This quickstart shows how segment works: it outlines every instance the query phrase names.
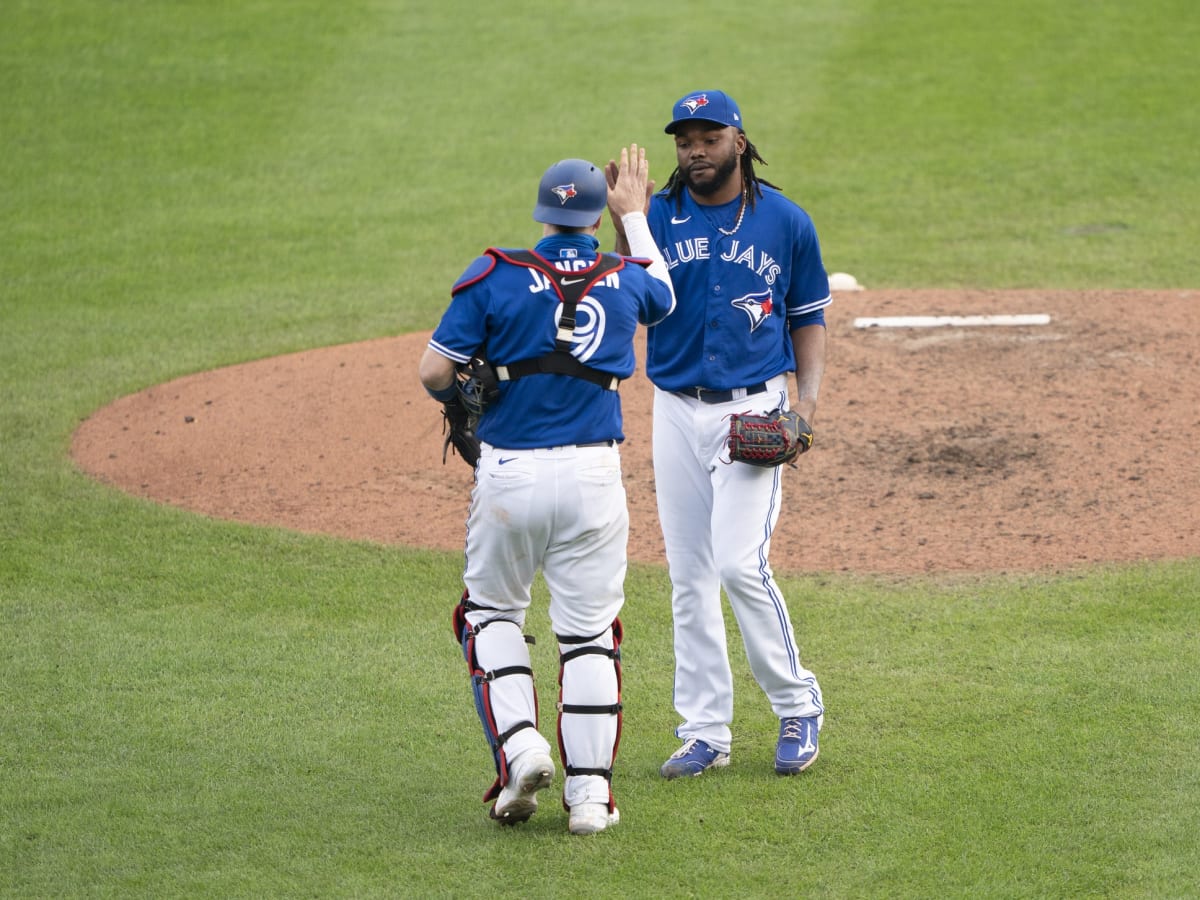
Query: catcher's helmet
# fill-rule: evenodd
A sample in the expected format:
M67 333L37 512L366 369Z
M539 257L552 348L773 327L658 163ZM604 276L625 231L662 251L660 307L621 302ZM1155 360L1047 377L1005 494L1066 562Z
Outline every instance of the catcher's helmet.
M547 169L540 181L532 219L538 222L568 227L585 227L593 225L607 206L607 183L603 171L584 159L567 159L559 162Z

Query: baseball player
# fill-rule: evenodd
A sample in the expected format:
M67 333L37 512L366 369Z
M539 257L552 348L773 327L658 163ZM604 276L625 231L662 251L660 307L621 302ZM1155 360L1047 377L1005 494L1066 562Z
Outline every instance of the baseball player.
M636 327L661 322L675 306L669 276L648 230L643 211L648 185L644 150L622 150L618 187L608 192L605 171L582 159L568 159L551 166L540 179L533 218L542 225L542 237L531 250L490 249L470 264L452 288L452 299L420 362L419 377L433 398L452 407L460 402L459 369L483 355L494 380L477 422L478 454L466 530L464 592L454 614L454 628L470 670L476 708L493 754L497 778L483 800L493 801L489 816L506 826L527 820L537 809L537 793L550 785L555 773L548 740L538 731L538 707L524 626L532 582L540 566L550 594L549 616L560 652L557 743L565 774L563 797L571 834L594 834L619 820L610 782L620 735L620 646L628 519L618 446L624 438L618 382L634 373ZM607 204L644 260L599 253L595 235Z
M752 672L780 721L774 769L785 776L801 772L815 761L824 710L818 679L802 665L788 610L768 562L771 535L780 514L782 467L764 468L729 461L730 415L790 409L811 424L825 367L825 309L832 299L814 227L807 213L755 173L754 163L765 164L748 138L737 103L723 91L692 91L674 104L666 132L674 137L677 166L664 189L650 197L647 220L670 272L679 306L670 318L648 329L646 373L654 384L653 456L658 507L671 579L676 665L673 703L683 720L675 734L685 742L661 767L663 777L695 776L730 762L733 689L720 596L723 586L740 628ZM620 173L611 161L607 173L611 183ZM618 250L626 246L617 220ZM794 372L794 396L787 375Z

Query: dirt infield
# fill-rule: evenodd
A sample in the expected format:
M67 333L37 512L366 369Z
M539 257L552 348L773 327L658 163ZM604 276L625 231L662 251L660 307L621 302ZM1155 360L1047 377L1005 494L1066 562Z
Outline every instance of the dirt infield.
M947 291L871 291L837 294L829 312L829 364L812 450L786 475L784 509L771 558L777 570L890 574L1057 571L1091 563L1200 557L1200 290L1167 292ZM83 472L129 493L226 519L399 545L452 549L461 547L472 473L457 457L441 464L441 412L416 381L416 365L428 333L306 351L189 376L117 400L84 420L74 436L71 455ZM650 387L640 371L622 387L627 439L621 450L631 513L630 558L642 562L662 562L650 458ZM860 329L856 317L1047 313L1048 325Z

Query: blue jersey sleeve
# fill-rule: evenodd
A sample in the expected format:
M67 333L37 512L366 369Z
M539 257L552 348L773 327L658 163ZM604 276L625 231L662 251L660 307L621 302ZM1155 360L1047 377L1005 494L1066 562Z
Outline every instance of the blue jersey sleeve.
M650 326L660 323L670 315L675 305L675 298L670 288L646 270L645 265L648 261L631 258L627 260L627 272L638 272L641 276L640 281L645 285L639 292L639 324Z
M455 282L451 290L452 300L430 340L429 347L458 364L466 363L486 341L491 299L484 280L495 266L496 260L488 254L475 259Z
M798 207L792 207L795 223L796 244L792 262L792 276L786 300L786 308L789 331L815 322L809 318L816 313L821 313L819 323L824 323L823 309L831 304L831 293L815 227L807 213Z

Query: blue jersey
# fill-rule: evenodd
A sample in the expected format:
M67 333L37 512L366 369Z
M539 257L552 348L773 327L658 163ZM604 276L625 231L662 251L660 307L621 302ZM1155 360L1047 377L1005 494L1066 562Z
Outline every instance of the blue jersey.
M504 366L553 352L561 303L558 293L542 272L486 254L472 262L453 286L451 301L428 346L457 363L464 363L482 350L493 365ZM500 384L500 398L486 409L476 430L480 440L501 448L528 449L624 439L619 393L572 375L538 373ZM625 379L635 370L634 340L638 324L654 324L670 314L673 301L669 287L651 276L641 264L632 261L598 281L578 303L571 354L586 366ZM540 240L533 251L563 271L580 271L582 278L598 262L596 239L586 234L556 234Z
M795 327L824 322L824 309L832 300L814 225L807 213L777 190L764 186L753 210L748 204L739 222L740 199L716 207L697 204L685 188L681 191L680 206L663 191L653 196L647 222L670 271L678 304L671 317L648 331L647 375L659 387L670 391L693 387L725 390L750 386L795 369L795 356L790 334Z

